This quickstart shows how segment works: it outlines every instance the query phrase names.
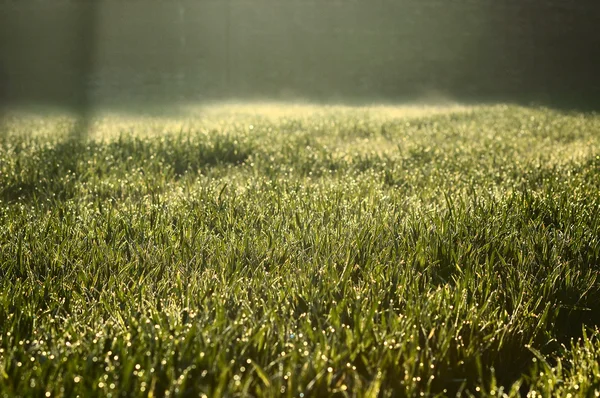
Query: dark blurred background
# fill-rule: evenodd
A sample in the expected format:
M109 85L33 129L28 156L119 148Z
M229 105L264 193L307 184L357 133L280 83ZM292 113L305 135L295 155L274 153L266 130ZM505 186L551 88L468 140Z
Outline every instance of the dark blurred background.
M5 105L38 104L75 108L84 112L92 106L239 99L305 100L342 103L423 101L510 102L589 110L600 109L600 1L576 0L259 0L178 0L162 1L136 0L47 0L1 1L0 8L0 103Z

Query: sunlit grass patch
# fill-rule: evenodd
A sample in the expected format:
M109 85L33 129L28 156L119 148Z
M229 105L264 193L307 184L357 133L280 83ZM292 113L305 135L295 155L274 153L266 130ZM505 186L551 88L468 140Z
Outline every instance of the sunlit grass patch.
M97 112L88 136L75 140L67 134L73 117L15 114L4 122L0 151L0 395L51 396L141 395L274 396L415 396L541 393L545 397L597 393L597 333L591 331L600 324L600 286L597 279L600 256L600 116L500 105L448 108L407 113L400 107L323 107L312 105L228 104L154 116Z

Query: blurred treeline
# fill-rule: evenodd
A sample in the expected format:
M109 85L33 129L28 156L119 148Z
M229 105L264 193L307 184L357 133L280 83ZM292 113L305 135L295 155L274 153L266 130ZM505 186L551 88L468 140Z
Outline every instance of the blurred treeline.
M33 102L72 106L99 102L111 104L146 101L205 100L239 98L300 99L343 102L360 101L436 101L441 100L534 102L546 105L596 109L600 103L600 1L574 0L185 0L156 1L138 0L69 1L1 0L0 7L0 93L3 103Z

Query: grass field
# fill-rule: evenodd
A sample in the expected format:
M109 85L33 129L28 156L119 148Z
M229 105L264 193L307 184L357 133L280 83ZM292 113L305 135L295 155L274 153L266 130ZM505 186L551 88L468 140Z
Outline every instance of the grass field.
M599 396L600 388L600 116L503 105L468 107L336 107L265 104L191 107L157 117L108 113L97 116L87 137L75 141L67 135L73 120L64 115L5 114L0 139L0 397L263 396L275 397L356 396Z

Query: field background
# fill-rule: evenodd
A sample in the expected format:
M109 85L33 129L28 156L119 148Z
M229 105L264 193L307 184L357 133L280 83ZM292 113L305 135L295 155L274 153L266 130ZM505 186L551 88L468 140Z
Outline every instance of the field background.
M2 120L0 139L0 396L6 396L315 396L426 396L465 395L592 396L600 394L599 344L600 284L598 278L600 255L600 116L510 105L413 107L378 106L364 107L232 103L147 110L148 115L99 111L89 125L89 134L75 141L71 135L76 118L60 112L41 114L11 111Z
M600 2L593 0L566 1L560 0L450 0L326 0L231 0L127 1L105 0L86 2L69 0L37 1L33 0L1 1L0 6L0 103L35 102L79 108L88 101L108 105L147 102L171 104L175 101L204 101L237 99L304 100L339 103L434 101L537 103L566 109L600 109L600 80L597 72L600 67L600 36Z

